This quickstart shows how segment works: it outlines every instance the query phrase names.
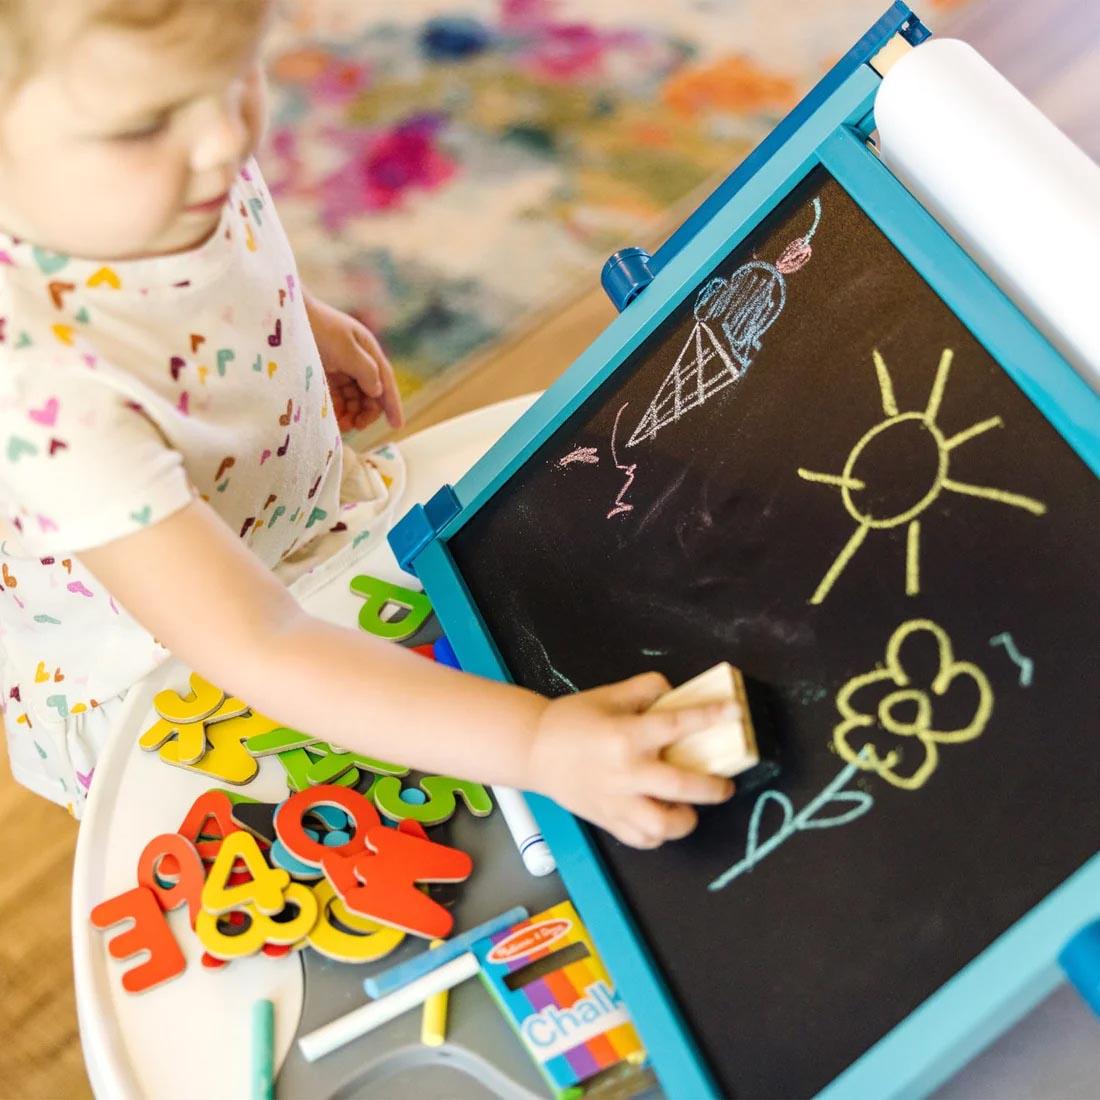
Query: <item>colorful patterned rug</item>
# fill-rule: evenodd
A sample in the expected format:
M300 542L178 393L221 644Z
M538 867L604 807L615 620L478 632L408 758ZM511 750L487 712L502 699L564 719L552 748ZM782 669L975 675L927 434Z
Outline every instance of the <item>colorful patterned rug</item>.
M606 256L626 244L656 244L715 182L730 170L887 6L886 0L498 0L283 0L266 55L272 88L271 120L261 159L307 284L324 299L358 316L379 334L393 361L410 411L450 384L497 343L572 294L595 287Z

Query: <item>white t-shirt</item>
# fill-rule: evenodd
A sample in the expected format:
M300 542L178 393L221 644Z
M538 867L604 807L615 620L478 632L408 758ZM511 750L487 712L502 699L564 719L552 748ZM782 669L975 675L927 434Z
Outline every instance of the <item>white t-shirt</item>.
M166 658L168 652L126 613L75 555L159 522L201 494L262 561L273 568L287 555L341 524L341 439L299 286L294 258L257 165L251 160L236 180L217 229L204 244L185 253L128 261L94 261L55 254L0 234L0 514L6 521L0 543L0 681L13 774L26 785L63 804L82 796L88 779L50 739L64 725L131 687Z

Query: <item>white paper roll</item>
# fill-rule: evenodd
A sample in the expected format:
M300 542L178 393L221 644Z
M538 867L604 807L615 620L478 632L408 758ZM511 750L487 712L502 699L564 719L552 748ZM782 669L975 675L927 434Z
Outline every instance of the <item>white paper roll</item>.
M970 46L952 39L930 39L907 53L889 69L876 96L874 111L883 159L898 178L1098 392L1100 382L1100 168Z

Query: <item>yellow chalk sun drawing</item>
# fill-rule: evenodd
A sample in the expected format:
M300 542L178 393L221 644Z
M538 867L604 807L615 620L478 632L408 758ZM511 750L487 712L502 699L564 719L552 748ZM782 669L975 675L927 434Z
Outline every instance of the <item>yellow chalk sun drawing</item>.
M908 523L905 582L907 596L920 593L920 517L944 491L995 501L1042 516L1047 506L1038 500L997 488L970 484L948 476L953 450L991 428L1003 426L999 415L976 423L948 438L936 423L954 353L946 347L941 355L926 409L899 413L888 368L877 348L872 354L879 385L885 419L866 432L853 447L840 474L820 473L799 467L798 474L803 479L840 488L844 508L858 525L823 577L811 599L811 604L821 604L871 530L884 530ZM892 436L896 451L902 433L911 435L914 426L926 434L926 443L935 447L935 471L930 480L914 484L906 507L896 508L893 514L875 515L857 502L857 495L870 490L868 473L856 478L854 472L862 457L867 466L866 448L875 440L877 452L890 451L887 436ZM897 470L909 468L905 462L882 463L882 474L896 476Z

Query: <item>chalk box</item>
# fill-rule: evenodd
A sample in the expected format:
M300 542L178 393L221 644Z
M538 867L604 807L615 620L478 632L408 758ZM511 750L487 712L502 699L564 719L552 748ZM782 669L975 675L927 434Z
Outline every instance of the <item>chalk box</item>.
M557 1099L578 1094L577 1087L602 1071L627 1059L637 1064L644 1061L645 1053L625 1006L572 903L565 901L474 944L473 949L481 964L480 976L540 1069ZM555 968L552 959L560 953L563 963ZM530 977L522 973L530 967Z

